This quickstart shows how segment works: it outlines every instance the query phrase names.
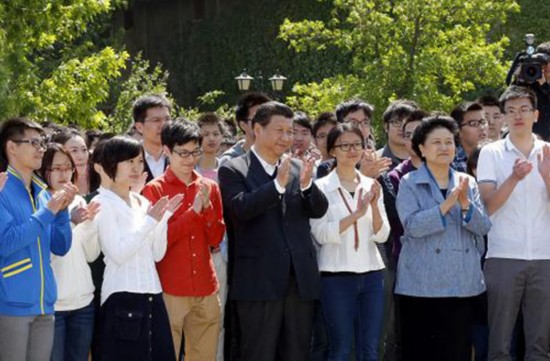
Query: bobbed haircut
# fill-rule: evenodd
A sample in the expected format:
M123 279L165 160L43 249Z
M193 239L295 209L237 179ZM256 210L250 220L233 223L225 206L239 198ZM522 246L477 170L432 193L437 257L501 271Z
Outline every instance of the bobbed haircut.
M335 147L337 141L340 136L345 133L353 133L359 136L364 148L365 144L365 139L360 128L354 124L350 123L339 123L333 128L332 128L327 137L327 153L330 153Z
M8 165L8 159L6 151L6 145L8 141L19 140L24 137L26 130L36 130L41 136L45 136L44 129L37 123L25 117L18 117L16 118L11 118L4 121L0 126L0 171L4 171Z
M263 104L268 102L272 100L265 94L258 92L252 92L244 95L239 99L235 111L235 117L237 122L244 121L246 122L250 108L254 107L254 106Z
M253 119L252 120L252 127L256 124L266 127L270 123L272 116L282 116L286 118L293 119L294 113L291 108L284 104L279 102L274 101L270 101L259 106Z
M500 104L502 109L505 109L506 102L510 100L520 99L521 98L525 98L529 100L531 104L533 109L537 109L537 99L535 93L531 89L522 86L512 85L505 90L501 95L499 99Z
M341 103L337 105L335 112L337 121L343 123L346 116L350 113L354 112L358 110L362 110L369 119L371 119L374 111L374 107L370 104L360 99L352 99Z
M420 150L420 145L424 145L427 138L435 129L443 128L448 130L452 133L455 143L458 133L458 126L455 120L448 116L439 114L429 116L423 119L420 125L418 126L413 134L411 141L412 149L414 150L418 157L425 161L425 159L422 154Z
M151 94L139 97L133 104L132 114L133 116L134 122L144 122L146 116L147 110L151 108L163 107L171 111L171 105L169 101L163 96L158 94Z
M464 102L459 104L451 111L450 115L455 121L458 126L462 124L464 117L465 114L472 111L483 111L483 106L478 102Z
M170 123L166 123L161 130L161 140L162 144L168 147L171 152L176 145L183 145L189 142L196 142L200 147L202 144L202 136L198 125L182 118L179 118Z
M311 121L308 115L304 112L300 111L297 111L294 113L293 124L298 125L307 129L311 132L312 132L312 126Z
M420 109L417 103L411 100L404 99L400 99L390 103L388 107L385 110L382 116L384 123L389 123L393 119L403 119L409 116L414 111Z
M51 186L49 178L49 175L54 158L57 153L61 153L68 157L72 168L75 169L76 167L71 155L66 151L61 144L57 143L48 143L48 146L44 154L41 167L39 171L39 176L50 186ZM73 171L71 179L71 182L75 182L77 178L77 172Z
M115 181L117 171L118 163L126 161L135 158L140 155L144 155L142 145L138 141L128 137L122 136L116 136L110 139L105 140L100 151L99 163L102 167L108 177Z

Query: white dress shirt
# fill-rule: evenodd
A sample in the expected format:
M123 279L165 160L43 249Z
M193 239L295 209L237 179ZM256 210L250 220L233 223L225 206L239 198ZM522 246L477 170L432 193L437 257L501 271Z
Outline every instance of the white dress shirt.
M110 295L116 292L147 293L157 294L162 292L160 281L154 264L164 257L167 247L167 220L173 214L166 212L160 223L146 214L150 204L147 199L136 193L130 191L130 196L137 205L130 207L125 201L112 191L106 189L93 199L101 203L101 209L97 217L98 232L106 266L104 276L101 295L101 304L105 302Z
M155 157L148 153L144 147L145 159L154 178L155 178L163 174L165 170L166 161L166 157L163 152L157 161Z
M72 232L72 242L70 250L66 255L62 256L51 255L51 264L56 282L58 292L58 296L55 306L55 311L68 311L77 310L86 306L92 302L93 298L94 287L91 274L91 270L88 263L96 260L100 253L100 247L98 239L97 228L93 221L86 221L76 225L71 222ZM86 205L85 200L81 196L76 195L74 200L69 207L69 212L80 205Z
M498 189L512 173L514 163L516 159L527 159L533 164L533 169L523 180L519 181L507 200L491 217L492 227L488 234L488 247L487 258L499 258L529 260L550 260L550 202L544 182L538 171L537 154L541 153L544 142L539 140L534 136L534 147L527 158L517 149L508 136L506 138L486 145L482 148L478 162L478 183L494 183Z
M363 195L371 189L374 180L365 176L356 170L359 182L353 197L349 192L342 187L340 180L335 170L328 175L314 182L318 188L324 192L329 204L328 210L322 218L310 220L312 232L317 242L321 245L318 257L319 271L336 272L349 272L362 273L381 269L385 267L380 254L374 242L382 243L386 241L390 230L381 193L378 204L382 219L382 225L378 232L374 234L372 210L370 205L365 215L357 220L357 229L359 237L359 246L355 251L355 232L353 224L340 234L340 221L350 214L338 190L341 189L347 203L352 211L356 211L360 190Z

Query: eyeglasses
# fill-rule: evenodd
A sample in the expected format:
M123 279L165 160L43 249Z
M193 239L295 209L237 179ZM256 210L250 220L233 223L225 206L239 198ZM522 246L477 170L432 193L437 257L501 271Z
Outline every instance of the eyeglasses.
M184 150L180 151L173 149L172 152L176 154L180 157L183 158L187 158L192 155L193 157L197 157L200 156L203 152L203 150L201 149L197 149L191 152Z
M343 151L345 152L349 152L351 149L352 148L357 151L365 149L364 148L364 143L362 142L357 142L355 143L350 143L334 145L335 148L339 148Z
M53 173L68 173L72 174L75 172L75 168L69 167L71 168L52 167L54 168L49 168L48 170Z
M399 119L391 119L389 122L390 125L396 128L401 128L403 125L403 120Z
M479 119L481 120L471 120L467 122L461 124L460 127L468 126L477 128L478 127L484 127L488 125L488 121L484 119Z
M506 115L511 117L515 117L519 114L522 117L524 117L535 110L531 109L523 108L518 111L517 109L506 109L505 112Z
M45 140L41 139L33 139L29 140L11 140L15 143L21 144L22 143L27 143L32 145L35 149L39 150L43 150L47 149L47 143Z
M370 120L367 119L360 121L352 119L345 121L345 123L349 123L354 125L358 127L369 127L370 125Z

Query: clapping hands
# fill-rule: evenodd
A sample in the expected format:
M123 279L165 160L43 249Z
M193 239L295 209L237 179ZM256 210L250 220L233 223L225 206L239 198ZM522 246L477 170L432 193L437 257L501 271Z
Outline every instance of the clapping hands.
M166 196L162 197L152 206L148 210L147 214L156 220L157 222L161 220L164 215L167 211L173 213L178 209L182 202L183 198L183 194L178 194L170 199Z

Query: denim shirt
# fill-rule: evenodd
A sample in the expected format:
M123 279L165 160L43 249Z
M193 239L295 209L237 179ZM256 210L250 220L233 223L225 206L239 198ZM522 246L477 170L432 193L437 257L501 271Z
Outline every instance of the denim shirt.
M395 293L420 297L466 297L478 295L485 290L485 284L480 264L480 260L484 250L483 236L487 234L492 225L483 207L474 177L450 169L448 193L459 183L459 176L467 177L469 181L468 195L471 205L467 214L463 217L460 205L456 203L447 214L443 216L439 207L444 200L442 193L426 165L424 163L419 169L405 175L401 181L396 201L397 210L405 231L401 239L402 247L399 260Z

